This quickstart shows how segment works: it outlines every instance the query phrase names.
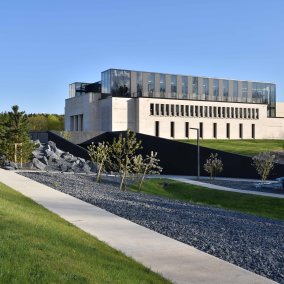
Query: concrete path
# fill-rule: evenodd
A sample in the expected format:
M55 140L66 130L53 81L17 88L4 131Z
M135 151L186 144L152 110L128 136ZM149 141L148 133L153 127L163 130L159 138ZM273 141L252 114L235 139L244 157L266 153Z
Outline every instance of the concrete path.
M43 185L10 171L0 170L0 181L37 202L79 228L96 237L107 244L133 258L137 261L157 272L175 283L188 283L192 284L197 283L209 284L232 283L248 284L259 283L276 283L268 279L231 264L200 251L192 247L157 233L92 205Z
M257 195L260 196L265 196L279 198L284 198L284 194L278 194L265 192L261 192L246 190L240 190L212 184L199 181L195 180L192 178L196 179L196 177L188 176L180 176L166 175L162 175L158 177L161 177L166 178L191 184L196 185L202 186L213 189L227 191L240 193ZM251 180L239 179L235 179L233 180L259 182L261 182L258 180ZM154 177L157 178L157 176Z

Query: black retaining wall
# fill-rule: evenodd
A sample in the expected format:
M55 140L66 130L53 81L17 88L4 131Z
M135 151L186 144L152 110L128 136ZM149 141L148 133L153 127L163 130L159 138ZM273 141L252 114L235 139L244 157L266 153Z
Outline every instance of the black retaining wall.
M158 152L158 157L160 160L160 164L163 168L163 174L180 175L197 175L197 146L185 143L162 138L137 133L137 139L142 141L143 148L141 151L142 154L149 154L151 150ZM224 167L223 171L220 175L224 177L245 178L260 179L255 169L252 165L252 159L246 156L225 152L203 147L200 147L200 174L206 176L208 175L203 168L204 163L211 153L218 153L222 160ZM106 132L80 144L80 146L85 148L93 142L96 144L99 142L106 141L112 142L114 137L118 137L120 133L124 134L125 136L126 132ZM277 177L284 176L284 165L276 164L270 178L273 179Z

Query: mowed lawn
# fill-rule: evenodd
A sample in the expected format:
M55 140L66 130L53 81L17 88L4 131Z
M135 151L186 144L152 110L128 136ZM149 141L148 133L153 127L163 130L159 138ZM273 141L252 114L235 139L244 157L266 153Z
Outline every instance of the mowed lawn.
M121 283L169 283L168 281L136 262L132 259L113 249L55 215L36 203L13 190L0 183L0 283Z
M254 195L231 192L209 189L208 188L189 184L167 179L146 179L141 190L146 193L167 198L195 203L204 204L236 211L253 214L258 216L271 218L275 219L284 220L284 199L278 198L266 197ZM137 191L137 185L132 185L131 190Z
M227 152L251 156L255 155L261 152L270 151L279 151L284 150L284 139L282 140L200 140L200 146L206 147ZM196 140L179 140L179 141L192 144L196 144Z

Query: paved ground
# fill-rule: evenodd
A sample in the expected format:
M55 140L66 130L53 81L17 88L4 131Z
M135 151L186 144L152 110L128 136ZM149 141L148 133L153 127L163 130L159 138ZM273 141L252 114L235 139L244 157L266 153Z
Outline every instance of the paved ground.
M263 196L267 196L279 198L284 198L284 190L256 190L253 186L254 183L261 182L258 180L239 179L223 178L219 178L214 181L211 181L202 177L198 180L193 176L189 176L167 175L161 175L160 177L168 178L170 179L179 181L191 184L198 185L213 189L226 191L242 193ZM247 186L249 182L250 186Z
M233 265L202 252L192 247L159 234L80 200L52 189L13 172L5 171L0 169L0 181L29 197L38 203L85 231L93 235L129 256L160 273L169 279L176 283L243 283L275 283L275 282Z

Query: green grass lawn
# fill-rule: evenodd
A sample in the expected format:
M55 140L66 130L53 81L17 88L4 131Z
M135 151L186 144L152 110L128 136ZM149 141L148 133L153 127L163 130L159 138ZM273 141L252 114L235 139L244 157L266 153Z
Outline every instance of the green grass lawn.
M284 140L200 140L200 146L206 147L233 153L245 155L252 156L260 152L269 151L279 151L284 150ZM196 144L196 140L179 140L179 141L188 143L192 144Z
M31 200L4 185L0 182L0 283L114 283L169 283L169 282L130 258L111 248L102 242L75 227Z
M149 179L144 181L142 191L146 193L158 196L165 197L172 199L204 204L237 211L275 219L284 220L284 199L260 196L215 190L171 180L165 179ZM137 186L132 184L131 190L137 190ZM167 186L163 186L166 182Z

